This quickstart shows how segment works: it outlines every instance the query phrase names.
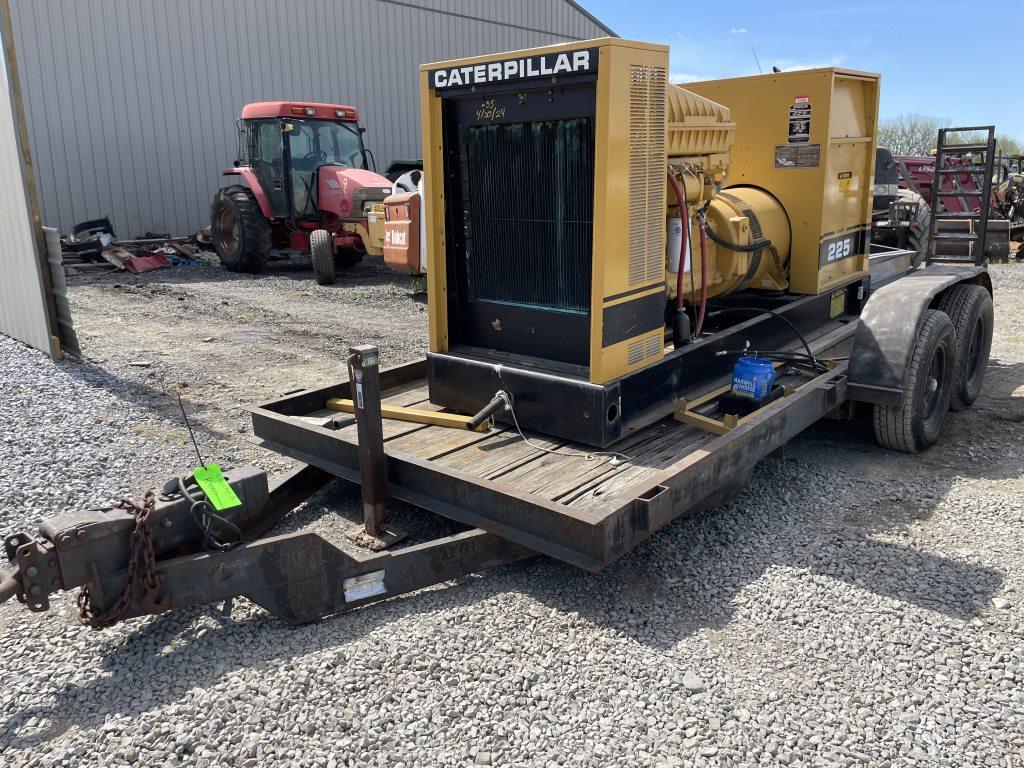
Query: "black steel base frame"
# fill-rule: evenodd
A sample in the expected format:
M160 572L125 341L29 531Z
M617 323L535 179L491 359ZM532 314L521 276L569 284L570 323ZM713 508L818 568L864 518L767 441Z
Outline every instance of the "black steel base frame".
M809 338L834 321L855 320L868 296L869 280L865 278L838 289L846 292L843 311L833 317L833 290L816 296L765 297L756 293L738 294L712 305L709 325L714 334L666 354L662 361L606 384L593 384L581 376L557 372L540 360L534 365L514 363L481 350L428 353L427 368L431 403L472 414L491 400L497 390L504 390L512 395L517 420L523 428L601 448L606 447L672 413L679 397L699 395L729 372L739 353L748 343L752 350L773 351L793 346L796 339L790 327L773 315L751 311L748 317L734 311L717 318L712 314L716 309L766 308L782 314ZM502 420L512 422L507 413Z

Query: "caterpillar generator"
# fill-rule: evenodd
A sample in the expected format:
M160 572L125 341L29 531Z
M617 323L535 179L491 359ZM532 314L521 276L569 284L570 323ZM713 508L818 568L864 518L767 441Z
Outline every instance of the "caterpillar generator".
M520 425L603 448L671 412L677 399L717 377L719 345L703 343L714 331L749 320L762 309L797 314L805 328L859 312L868 294L868 251L879 83L875 74L830 68L674 86L667 81L668 50L661 46L612 39L440 64L422 73L425 165L432 215L428 230L430 325L429 373L431 402L470 411L501 389L513 396ZM790 329L776 321L748 338L759 350L773 349Z
M939 440L948 411L969 407L981 393L992 338L993 304L983 251L917 266L911 249L869 250L879 76L834 67L675 86L668 82L668 48L618 39L602 39L421 66L425 186L423 239L427 247L430 350L425 358L380 371L376 347L353 346L338 364L349 373L252 408L253 436L262 446L299 461L297 470L274 484L256 467L204 467L174 474L161 490L111 510L58 514L38 529L4 534L9 566L0 571L0 601L15 596L33 611L47 610L52 592L78 587L81 620L98 628L129 617L244 596L285 620L302 623L541 553L592 572L603 568L688 510L718 505L746 483L756 464L819 420L869 417L879 444L895 451L920 452ZM363 523L354 541L374 551L353 554L312 529L263 534L335 476L361 485ZM401 538L386 514L390 498L456 523L451 535L392 549Z

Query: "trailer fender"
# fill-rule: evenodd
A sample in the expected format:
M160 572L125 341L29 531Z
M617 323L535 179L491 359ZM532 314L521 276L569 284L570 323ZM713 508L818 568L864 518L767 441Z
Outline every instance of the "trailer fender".
M942 294L952 286L961 283L978 283L992 293L991 279L982 265L931 265L885 285L871 294L862 311L855 335L848 368L848 396L850 400L893 406L900 405L905 375L924 310L936 305Z

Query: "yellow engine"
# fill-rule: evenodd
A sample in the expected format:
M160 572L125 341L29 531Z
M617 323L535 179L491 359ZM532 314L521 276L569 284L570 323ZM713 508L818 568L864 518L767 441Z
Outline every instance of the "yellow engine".
M724 192L719 190L729 168L730 151L734 143L735 126L728 108L678 86L669 85L666 92L667 145L669 182L667 216L666 288L669 298L676 297L678 287L687 301L696 302L700 296L711 297L747 288L782 290L789 286L786 275L789 257L789 221L779 201L763 190L752 186L739 186ZM756 249L758 243L770 244Z
M699 250L701 210L707 223L706 233L730 243L747 246L762 240L771 242L771 247L749 253L711 241L705 249L707 266L706 295L716 296L747 288L815 295L866 274L878 91L878 75L829 68L669 86L667 97L668 164L686 192L689 224L682 290L687 301L697 300L702 278ZM680 220L678 205L668 208L669 244L667 253L669 294L675 296Z

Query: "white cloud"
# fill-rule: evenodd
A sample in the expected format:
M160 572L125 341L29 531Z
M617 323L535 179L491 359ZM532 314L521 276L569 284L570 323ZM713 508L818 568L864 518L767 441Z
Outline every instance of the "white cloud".
M743 34L747 33L747 29L744 27L736 28L734 27L730 29L730 34Z
M678 72L674 73L670 73L669 81L676 84L694 82L703 79L707 79L695 74L687 73Z
M838 55L826 60L805 62L787 59L779 59L770 63L778 67L783 71L788 71L834 67L840 66L846 57L842 55Z

